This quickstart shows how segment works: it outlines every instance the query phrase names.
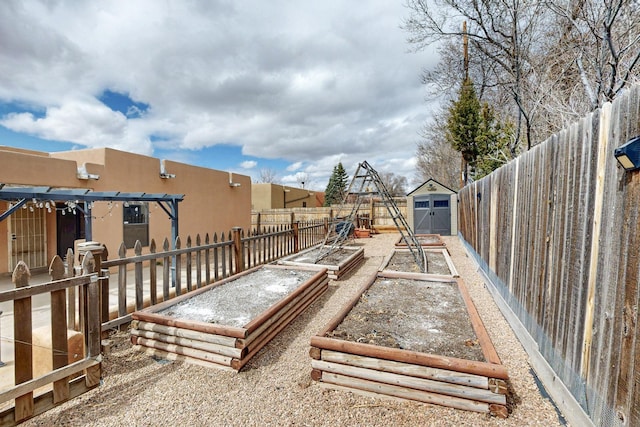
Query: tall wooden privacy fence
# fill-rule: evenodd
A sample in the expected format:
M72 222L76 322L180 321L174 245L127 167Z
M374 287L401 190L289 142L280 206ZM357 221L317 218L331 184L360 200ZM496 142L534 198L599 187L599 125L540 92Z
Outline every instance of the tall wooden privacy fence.
M527 348L545 359L533 359L541 373L546 371L552 383L559 378L575 400L564 402L561 387L549 386L566 411L583 408L576 419L604 426L640 425L640 328L638 324L638 306L640 295L640 172L626 172L617 166L612 150L640 133L640 87L635 86L627 93L482 179L460 190L460 233L504 303L508 317L514 315L518 318L516 330Z
M337 222L339 218L350 214L354 206L350 204L334 205L330 207L306 208L295 208L273 209L252 212L252 226L259 228L264 226L275 225L291 224L297 221L314 221ZM395 223L386 206L381 200L370 200L369 202L361 203L357 211L357 216L361 218L367 218L367 221L370 225L383 231L387 229L396 229ZM400 211L406 218L407 212L407 202L405 197L398 197L393 199Z

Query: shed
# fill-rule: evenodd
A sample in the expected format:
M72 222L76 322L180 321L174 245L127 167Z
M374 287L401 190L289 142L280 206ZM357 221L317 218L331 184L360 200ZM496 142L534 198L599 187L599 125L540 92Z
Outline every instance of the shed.
M410 227L412 227L414 234L426 234L457 235L457 192L449 188L435 180L431 178L407 194L407 221Z

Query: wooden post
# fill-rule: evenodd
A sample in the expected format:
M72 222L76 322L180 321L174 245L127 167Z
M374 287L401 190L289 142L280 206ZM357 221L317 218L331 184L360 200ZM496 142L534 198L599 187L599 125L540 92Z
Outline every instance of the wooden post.
M55 291L51 291L51 332L52 354L52 369L57 369L68 365L68 350L66 293L64 289ZM55 404L69 399L70 395L68 377L62 379L54 382L53 391L53 400ZM64 279L65 275L65 268L62 260L57 254L52 260L49 269L50 278L54 281Z
M135 304L136 310L139 310L143 308L143 266L141 261L137 261L134 265L134 280L136 301ZM138 257L142 255L142 245L140 240L136 240L134 247L134 254Z
M190 251L185 254L186 256L186 282L187 292L189 292L193 289L192 280L192 252ZM187 235L186 248L190 249L192 246L192 240L190 235Z
M298 254L299 250L299 221L295 221L292 225L293 233L293 252Z
M154 258L149 261L150 265L149 266L150 292L151 305L157 304L157 259ZM151 239L149 251L152 255L156 253L156 244L154 239Z
M105 250L105 246L97 242L86 242L78 245L79 256L85 256L88 252L92 253L95 268L94 272L99 273L101 272L101 263L103 254ZM99 287L100 302L99 303L101 315L100 316L101 322L105 323L109 321L109 282L102 281Z
M126 265L124 263L118 266L118 307L119 317L125 316L127 313L127 297L126 293L127 281L127 276ZM126 258L126 248L123 241L119 248L118 255L120 259Z
M199 287L203 286L202 279L202 252L199 248L196 252L196 283L195 288L199 288ZM196 246L199 247L201 246L201 239L200 234L196 234Z
M233 227L232 230L233 235L232 239L234 243L235 267L235 274L239 273L243 271L244 264L242 243L241 238L241 227Z
M14 300L14 336L15 384L17 385L32 379L33 372L32 359L32 317L31 296ZM34 407L33 392L31 391L15 399L15 420L17 423L34 415ZM18 261L12 276L12 280L16 288L21 288L29 285L30 273L28 266L22 261Z
M67 321L68 327L74 329L76 331L80 329L79 326L76 322L76 287L71 287L67 290L68 312L67 310L68 317ZM74 264L74 255L72 249L68 248L66 255L66 278L74 277L75 273Z
M257 218L256 223L257 221L257 228L259 234L261 231L261 214L259 211L257 214Z
M172 258L169 256L164 256L163 259L163 301L169 299L170 288L171 278L171 264ZM169 250L169 242L167 238L165 238L163 244L163 251L165 255Z
M178 296L182 294L181 278L182 278L181 272L182 270L182 255L178 254L174 256L175 261L174 266L175 268L173 272L175 287L175 295ZM174 247L176 250L181 249L181 241L180 237L176 237Z
M100 297L100 292L96 270L96 263L92 251L87 251L81 264L84 275L92 274L89 285L85 285L87 289L84 293L86 300L85 304L86 310L86 321L84 333L87 352L87 357L95 357L100 355L101 349L100 345L101 341L101 320ZM99 384L101 376L101 364L85 369L85 385L88 387L93 387Z

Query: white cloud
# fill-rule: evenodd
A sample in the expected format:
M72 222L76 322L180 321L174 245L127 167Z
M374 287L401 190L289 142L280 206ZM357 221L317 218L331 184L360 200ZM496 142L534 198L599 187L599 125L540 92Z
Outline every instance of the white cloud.
M286 170L290 172L293 172L298 170L302 167L303 163L304 162L295 162L287 167Z
M256 162L258 161L243 161L242 163L241 161L240 167L244 169L252 169L256 167L258 163Z
M152 155L154 143L190 150L221 144L241 145L245 155L290 161L289 172L303 171L323 189L334 165L340 160L351 174L361 160L375 161L382 168L392 167L400 173L409 173L420 129L429 113L419 75L435 61L426 54L407 54L406 34L398 27L408 12L401 2L370 1L362 8L347 2L289 2L284 0L233 2L194 2L141 0L133 2L44 2L28 0L21 2L0 2L0 102L18 102L46 112L43 118L24 113L8 115L0 123L11 129L50 139L59 139L93 147L103 145ZM132 119L110 110L94 99L106 89L129 94L133 100L150 105L143 116ZM151 135L162 135L164 142L151 142Z
M143 154L150 154L152 150L149 138L136 130L135 121L128 121L122 113L111 110L99 102L92 102L72 101L58 107L51 107L47 109L44 117L36 117L31 113L13 113L0 120L0 124L14 131L30 134L44 139L64 141L79 143L91 147L107 146Z

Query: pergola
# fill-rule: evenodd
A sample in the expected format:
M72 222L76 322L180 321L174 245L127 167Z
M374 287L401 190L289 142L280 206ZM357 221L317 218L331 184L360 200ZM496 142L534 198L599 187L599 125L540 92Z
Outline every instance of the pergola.
M0 215L0 222L7 218L18 209L30 201L39 202L60 202L64 201L75 205L75 209L79 210L84 214L85 222L85 236L87 241L92 241L92 227L91 202L99 201L126 202L156 202L167 214L171 220L172 246L179 234L178 223L178 203L184 199L184 194L164 194L134 193L94 191L87 189L68 189L43 186L36 187L10 186L0 183L0 199L11 203L10 208ZM85 201L84 208L77 204Z

